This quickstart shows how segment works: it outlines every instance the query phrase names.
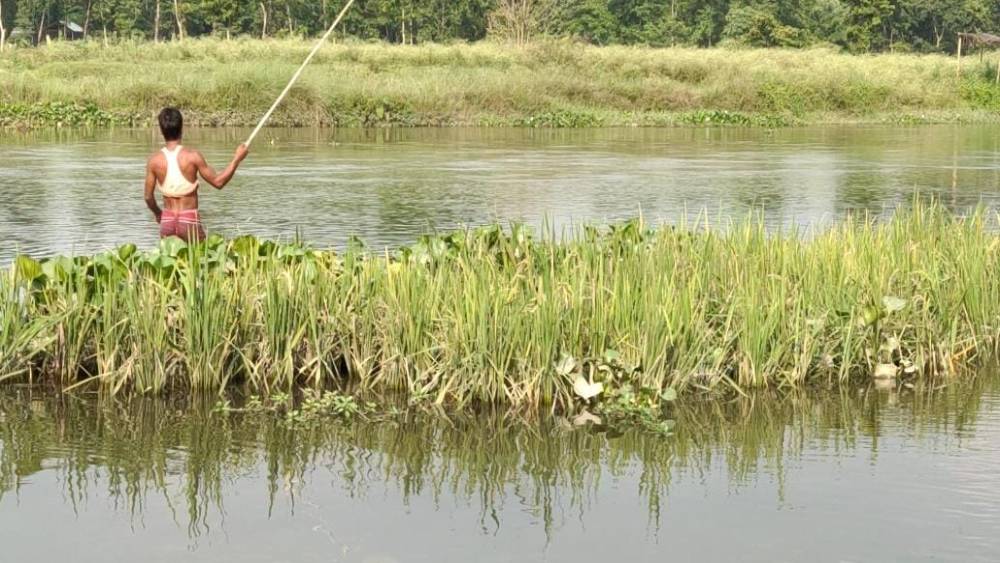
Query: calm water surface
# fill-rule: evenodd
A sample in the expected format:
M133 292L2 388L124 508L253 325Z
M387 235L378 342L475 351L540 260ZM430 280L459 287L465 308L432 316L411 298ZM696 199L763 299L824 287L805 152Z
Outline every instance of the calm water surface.
M1000 377L984 377L940 390L860 391L849 395L763 396L728 402L690 402L678 408L676 434L668 439L636 432L614 435L557 423L527 424L492 415L446 419L406 414L387 422L327 422L315 428L290 428L273 418L213 413L209 405L145 400L115 403L8 387L0 396L0 561L257 561L442 562L489 561L761 561L877 562L896 561L998 561L1000 550Z
M771 225L821 223L853 209L880 211L911 201L914 193L939 196L947 205L962 209L982 201L995 205L1000 198L1000 126L938 126L930 127L834 127L785 129L776 131L728 129L615 129L579 130L471 129L341 130L268 130L232 185L222 192L206 189L202 204L208 228L228 235L244 233L287 238L298 232L319 245L341 245L353 234L376 246L403 244L430 230L511 220L540 224L547 220L558 229L580 221L604 222L644 215L651 220L674 220L686 213L708 210L714 217L741 216L750 208L761 209ZM160 144L155 131L114 130L91 133L0 133L0 261L8 261L17 250L38 254L88 252L127 242L153 245L157 231L142 201L143 162ZM200 148L220 168L247 131L196 128L188 133L187 144Z

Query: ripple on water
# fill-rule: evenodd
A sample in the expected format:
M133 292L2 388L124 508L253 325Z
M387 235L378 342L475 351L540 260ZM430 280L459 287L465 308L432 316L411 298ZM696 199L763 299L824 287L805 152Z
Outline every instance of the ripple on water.
M744 216L749 207L762 207L769 226L822 223L853 209L881 210L908 201L914 193L940 196L947 205L962 208L982 201L995 205L1000 199L993 154L997 127L883 128L800 128L777 131L656 129L652 130L538 131L473 129L392 131L379 138L359 131L281 130L282 144L257 147L231 186L222 192L207 191L203 199L203 214L210 229L226 234L247 233L288 239L300 231L316 244L341 246L355 234L377 247L407 243L429 230L513 220L539 225L548 220L558 231L573 222L622 220L642 213L648 220L675 220L684 214L708 210L710 217ZM8 136L0 141L0 190L6 199L0 210L0 263L8 262L16 250L36 254L87 253L124 243L155 244L156 230L141 198L144 160L155 148L149 131L96 132L82 137ZM191 130L188 141L219 165L227 159L240 131ZM966 150L955 156L956 142Z

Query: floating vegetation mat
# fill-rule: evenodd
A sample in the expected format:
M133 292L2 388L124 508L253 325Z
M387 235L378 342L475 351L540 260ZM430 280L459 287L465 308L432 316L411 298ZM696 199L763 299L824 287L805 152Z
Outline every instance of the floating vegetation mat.
M697 222L653 229L636 221L607 228L581 228L571 235L537 234L522 226L481 228L422 238L414 245L394 251L369 251L356 243L342 253L243 237L227 241L217 236L194 246L170 238L148 253L130 245L91 257L18 258L0 277L0 372L5 381L48 382L64 388L94 387L113 393L158 393L170 390L219 390L239 384L264 395L301 389L352 388L368 393L405 393L425 401L463 406L482 402L516 407L644 413L693 389L745 391L750 388L881 382L906 386L919 379L956 376L994 354L1000 322L1000 244L993 215L984 208L960 218L935 203L917 203L885 220L853 217L817 232L771 232L755 217L720 228L703 227Z

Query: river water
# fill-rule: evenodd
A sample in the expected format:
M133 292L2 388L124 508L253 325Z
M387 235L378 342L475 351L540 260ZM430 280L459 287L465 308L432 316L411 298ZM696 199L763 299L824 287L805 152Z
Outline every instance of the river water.
M500 221L520 221L562 229L575 223L616 221L642 215L651 221L670 221L706 210L713 221L759 209L771 226L823 223L854 209L878 212L911 202L916 192L962 210L981 201L994 206L1000 201L1000 126L938 126L930 127L819 127L780 129L624 129L556 130L506 129L266 130L234 182L221 193L204 187L203 214L209 229L229 235L251 233L266 237L291 238L298 233L318 245L340 245L357 235L374 247L403 244L428 231ZM127 242L149 246L156 242L156 228L141 198L145 158L160 145L153 130L104 130L96 132L0 133L0 264L19 251L33 254L86 253ZM186 144L201 149L215 166L222 167L247 131L226 129L194 129L187 134Z
M751 397L737 400L683 401L676 413L676 433L666 438L632 430L621 435L567 426L556 420L525 422L494 414L445 418L414 413L380 421L328 422L318 427L290 428L277 419L212 412L211 401L103 400L85 395L57 396L24 386L0 388L0 562L41 561L441 562L498 561L998 561L1000 553L1000 377L982 376L968 382L931 389ZM577 130L463 129L350 131L269 130L230 188L203 194L204 217L211 231L285 238L299 234L319 245L341 245L353 234L375 246L403 244L430 230L501 221L520 221L562 229L580 222L608 222L643 215L651 221L671 221L706 210L712 222L759 211L770 226L821 225L852 211L884 212L923 196L961 211L980 203L1000 208L1000 127L799 127L775 131L727 129L623 129ZM143 160L159 145L154 131L107 130L96 132L0 133L0 265L20 251L40 255L90 252L126 242L155 245L156 229L142 202ZM245 130L191 130L186 141L221 166Z
M985 376L938 390L860 391L846 395L757 396L731 401L687 400L676 409L676 433L666 438L633 430L617 436L552 420L534 424L493 414L449 418L411 413L376 422L325 422L315 427L288 427L279 417L213 413L209 401L194 404L147 399L115 402L8 387L0 396L0 561L300 562L637 561L775 562L998 561L1000 548L1000 378Z

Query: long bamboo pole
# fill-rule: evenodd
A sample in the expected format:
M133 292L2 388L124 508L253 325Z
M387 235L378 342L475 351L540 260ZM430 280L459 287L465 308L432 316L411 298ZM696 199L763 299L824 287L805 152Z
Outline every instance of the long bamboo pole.
M266 113L262 118L245 143L249 147L266 122L283 100L309 63L319 50L326 42L348 10L353 4L355 0L349 0L340 12L328 30L317 43L302 64L295 73L285 88Z

